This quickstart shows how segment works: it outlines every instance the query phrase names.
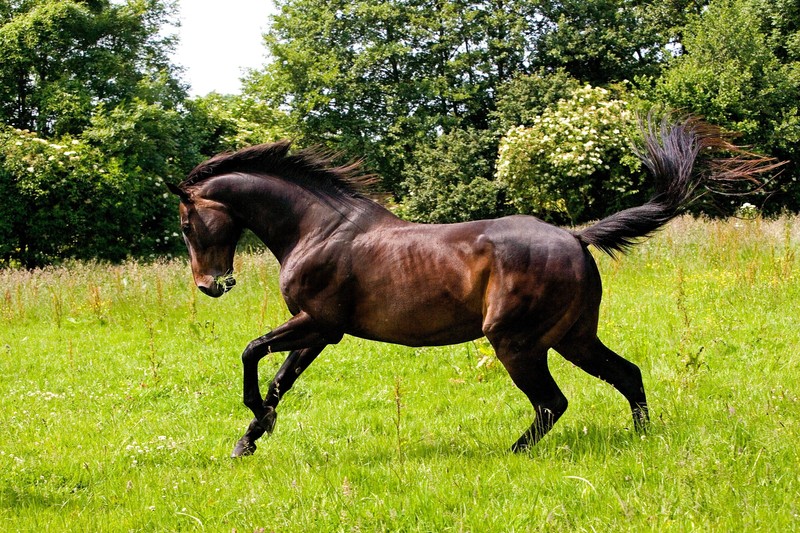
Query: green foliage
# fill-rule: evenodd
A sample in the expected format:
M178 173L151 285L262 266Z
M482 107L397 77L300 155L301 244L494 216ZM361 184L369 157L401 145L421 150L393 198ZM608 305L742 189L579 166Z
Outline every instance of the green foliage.
M800 60L800 4L792 0L753 0L753 5L757 12L761 14L761 26L762 30L768 38L769 43L778 59L783 63Z
M794 210L800 208L800 190L797 183L800 155L800 63L793 51L800 19L796 7L791 8L788 3L774 3L757 0L713 0L703 14L692 19L686 29L684 42L685 54L676 58L662 77L658 79L648 97L672 107L695 113L740 135L737 141L784 160L792 161L792 165L786 169L780 183L783 188L782 194L772 196L772 211L787 206ZM646 85L643 92L650 92Z
M420 221L453 221L497 216L520 210L561 222L581 222L643 200L641 174L625 144L602 124L598 111L571 98L587 84L611 90L627 79L635 90L621 97L606 97L631 111L645 101L693 112L740 134L739 143L790 162L763 199L748 198L767 213L800 207L800 8L795 0L604 0L358 1L282 0L265 39L271 62L248 76L241 96L213 94L190 101L169 58L176 40L164 29L175 15L174 0L0 0L0 119L4 125L0 192L6 200L0 211L0 262L33 266L66 257L119 258L170 252L175 211L163 197L161 181L179 181L192 166L215 153L288 137L301 147L319 143L353 157L364 157L369 168L380 174L403 216ZM59 167L54 145L70 146L74 140L78 157ZM77 230L91 220L112 219L105 237L97 230ZM567 129L547 126L543 118L560 116L575 119ZM39 152L25 153L14 144L35 138ZM117 213L120 204L124 189L131 212ZM51 221L47 209L70 206ZM61 237L70 242L33 248ZM499 140L504 137L503 151L497 164ZM739 199L727 206L735 212Z
M102 0L96 2L33 0L8 4L0 26L0 113L3 122L0 179L6 205L0 212L0 231L5 234L0 249L0 262L37 266L68 257L119 260L129 256L171 251L175 222L162 216L168 209L162 179L182 174L184 169L199 160L198 154L186 149L178 108L185 96L167 60L173 41L158 32L171 13L171 3L159 0L133 0L122 3Z
M528 213L559 222L582 222L618 210L632 196L638 193L642 185L639 161L630 152L630 140L634 134L634 121L624 100L614 99L608 90L587 85L533 119L530 126L520 126L510 129L500 143L496 179L507 187L510 202L521 212Z
M765 36L759 29L760 17L754 12L751 0L719 0L712 3L702 17L696 18L688 28L684 43L686 53L676 59L673 66L661 79L657 90L674 106L698 112L712 122L724 123L745 134L756 132L759 128L759 116L766 109L775 107L775 99L782 99L779 89L785 84L779 62L770 49Z
M322 143L362 157L383 177L384 186L404 205L403 213L417 220L453 220L502 214L508 211L489 164L477 162L497 147L497 139L513 126L525 125L542 110L587 81L605 85L660 71L666 43L675 36L675 25L696 1L680 0L663 7L661 2L632 2L625 0L597 0L574 2L545 2L525 0L465 2L423 2L283 0L266 39L272 63L260 72L254 72L244 86L248 97L288 111L289 129L301 144ZM439 171L430 154L444 153L451 162L459 162L470 178ZM467 151L452 147L480 134L485 144Z
M161 33L173 12L173 3L168 0L129 0L124 2L34 0L4 4L0 23L0 118L3 122L0 188L7 202L0 210L0 262L34 267L67 258L93 258L113 260L171 252L177 242L174 202L165 198L164 181L178 182L190 168L215 152L202 151L215 145L214 135L200 128L201 117L194 115L168 58L174 39Z
M495 179L495 164L501 135L511 128L521 124L532 124L549 108L571 95L580 88L580 83L561 70L553 73L540 73L515 77L498 87L497 109L490 114L490 129L454 129L437 137L434 143L420 143L403 172L403 201L398 212L403 218L423 222L452 222L497 217L515 212L517 208L507 201L506 184Z
M161 77L172 78L173 74L167 58L172 48L172 38L160 35L161 26L168 20L172 9L168 0L129 0L123 3L104 0L89 2L70 0L31 0L12 3L0 26L0 114L2 122L17 128L31 130L44 137L55 137L79 134L88 124L96 106L102 104L114 106L121 101L138 94L141 80ZM172 80L172 92L180 99L182 89Z
M620 67L602 67L602 84L653 71L647 67L657 60L658 34L653 35L636 22L641 9L630 2L594 1L571 20L567 13L585 3L545 3L526 0L464 2L421 2L284 0L266 39L273 62L246 82L246 93L275 107L288 106L291 125L303 143L323 142L366 157L384 178L390 191L402 196L401 177L407 164L416 165L413 154L429 150L440 135L454 129L490 129L490 116L497 107L498 87L519 75L574 67L578 76L584 72L576 66L585 64L584 55L573 61L565 55L583 52L596 65L614 49L618 57L632 57L632 51L653 50ZM549 34L582 33L588 23L608 29L603 48L595 49L595 41L546 39ZM633 35L637 38L616 48L609 41ZM607 27L605 14L615 14L613 28Z
M491 116L491 128L500 135L517 126L530 126L546 109L555 105L561 100L567 100L578 90L582 87L581 82L567 73L562 68L553 72L543 70L531 75L518 75L503 84L498 88L497 107Z
M390 190L396 190L401 172L418 143L430 141L434 132L461 126L485 127L495 85L522 68L525 52L525 17L530 3L513 0L501 6L488 2L465 4L450 2L439 3L350 1L284 0L267 37L267 45L274 60L262 73L254 73L244 88L247 95L268 102L272 107L289 106L290 123L303 144L323 142L366 157L384 177Z
M563 0L540 2L540 24L545 30L541 34L537 49L537 58L541 65L550 68L556 66L564 69L582 82L594 85L601 85L628 80L644 75L658 75L663 65L663 59L666 54L665 47L675 36L675 26L682 18L683 13L697 4L704 4L695 0L681 0L666 2L655 2L635 0Z
M493 175L496 141L490 132L485 131L456 129L439 137L433 146L422 145L415 154L414 161L406 171L404 185L407 190L399 214L407 219L420 222L454 222L490 218L505 214L504 188L494 181L485 177Z
M4 128L0 132L0 189L5 200L0 210L0 266L20 264L29 267L69 258L120 260L129 256L172 251L179 240L170 219L164 219L160 214L174 207L166 197L164 183L160 177L144 175L125 171L123 159L111 157L81 140L65 137L56 142L48 141L28 132Z
M189 112L185 125L193 130L192 137L197 141L200 152L204 154L216 154L222 152L235 150L256 144L275 141L285 138L291 138L285 114L266 105L263 101L259 101L240 95L221 95L214 92L203 97L199 97L186 102Z
M180 166L180 161L175 161L174 157L198 157L196 153L186 152L182 137L183 117L177 110L166 108L158 102L153 103L138 99L133 100L109 109L101 106L92 118L92 123L82 132L82 139L100 148L107 158L120 158L129 172L144 175L156 175L172 180L180 179L181 175L176 170L176 162Z
M499 86L497 97L497 109L490 114L490 125L489 129L457 128L438 136L433 143L420 143L403 172L403 199L398 212L402 217L419 222L452 222L496 217L514 213L517 207L509 204L506 192L507 184L495 179L495 165L501 134L520 124L531 124L547 109L580 88L580 83L561 70L553 73L542 72L532 75L517 76Z

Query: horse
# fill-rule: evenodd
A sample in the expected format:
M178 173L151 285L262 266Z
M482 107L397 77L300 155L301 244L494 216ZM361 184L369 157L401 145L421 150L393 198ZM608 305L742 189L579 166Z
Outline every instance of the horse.
M327 345L338 343L345 335L415 347L450 345L486 337L516 386L525 394L535 410L532 424L512 445L512 451L523 451L545 437L569 405L547 367L550 348L581 369L613 386L629 403L635 430L645 432L649 420L648 406L640 368L607 347L597 336L602 289L600 275L589 245L616 257L678 216L713 181L755 179L755 175L771 168L769 161L730 143L720 129L695 117L640 121L643 140L634 150L654 179L654 195L643 205L622 210L580 230L557 227L532 216L515 215L502 218L449 224L420 224L403 221L365 192L374 180L358 162L335 166L333 154L317 148L290 151L290 141L258 145L216 156L196 166L181 183L168 188L179 197L180 221L195 285L206 295L217 298L234 288L233 261L237 243L245 227L261 239L280 264L279 286L292 318L247 345L242 354L244 403L255 415L231 454L239 458L256 452L256 440L274 430L279 401ZM267 353L290 352L261 397L257 365ZM733 158L698 157L719 149L735 153Z

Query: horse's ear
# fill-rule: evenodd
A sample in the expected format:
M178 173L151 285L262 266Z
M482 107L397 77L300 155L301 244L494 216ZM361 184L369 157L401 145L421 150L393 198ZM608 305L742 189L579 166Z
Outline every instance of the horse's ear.
M187 192L178 186L171 183L167 183L167 187L169 191L178 196L182 202L187 203L191 203L191 200Z

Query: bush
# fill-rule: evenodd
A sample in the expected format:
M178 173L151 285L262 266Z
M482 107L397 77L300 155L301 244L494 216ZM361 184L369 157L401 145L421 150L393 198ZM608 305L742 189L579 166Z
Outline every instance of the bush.
M121 260L131 255L136 256L171 251L179 239L172 225L164 220L164 212L174 210L161 178L125 172L119 159L105 156L101 151L80 140L66 137L55 142L42 139L28 132L3 127L0 131L0 191L5 199L0 209L0 265L41 266L63 258Z
M780 178L767 187L768 195L749 197L750 201L762 204L768 214L789 210L800 210L800 67L799 58L795 53L800 34L797 30L798 9L790 10L787 3L752 0L713 0L701 16L692 18L685 30L684 45L686 52L672 60L669 68L661 78L643 86L644 97L666 106L690 112L739 135L736 142L790 163L784 167ZM723 207L723 214L733 214L741 199L737 198Z
M446 223L497 217L507 213L504 187L490 179L493 175L497 141L492 133L488 131L470 129L452 131L439 137L432 145L421 145L414 154L413 163L404 171L405 179L402 185L407 191L398 214L404 218L419 222Z
M634 121L625 101L611 98L611 91L586 85L533 119L530 126L512 127L501 140L496 173L498 182L507 188L509 202L520 212L533 214L558 223L577 223L601 217L628 205L638 198L643 181L639 161L629 149L629 140L635 133Z

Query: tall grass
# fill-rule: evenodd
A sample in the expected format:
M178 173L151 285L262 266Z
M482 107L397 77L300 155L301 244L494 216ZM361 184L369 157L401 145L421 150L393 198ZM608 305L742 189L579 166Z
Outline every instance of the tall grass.
M282 402L275 435L261 440L257 455L233 462L227 456L252 415L241 404L241 351L248 341L289 318L276 285L277 267L269 255L243 254L237 260L237 289L217 301L197 293L184 260L115 266L81 263L35 271L0 270L0 528L4 531L357 531L419 531L800 530L800 305L800 220L788 217L777 220L706 221L682 218L617 262L598 254L605 289L600 335L608 345L642 367L653 416L652 430L643 437L632 432L629 410L621 395L552 354L551 367L571 406L549 436L527 454L509 455L507 448L531 422L532 409L481 341L452 347L414 349L349 338L322 353ZM263 381L271 378L284 354L270 354L260 365Z

